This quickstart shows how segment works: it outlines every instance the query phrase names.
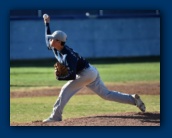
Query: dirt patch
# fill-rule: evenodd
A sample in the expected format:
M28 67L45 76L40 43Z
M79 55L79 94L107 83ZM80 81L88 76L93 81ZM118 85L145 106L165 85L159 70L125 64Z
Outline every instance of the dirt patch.
M92 116L79 118L68 119L58 122L42 123L42 121L34 121L30 123L12 123L9 125L14 126L160 126L160 113L158 112L148 112L144 113L138 112L140 113L127 112L129 113L123 113L109 114L96 116Z
M137 94L159 95L160 93L160 83L158 82L154 83L131 83L113 84L108 84L106 85L109 90L113 90L130 94L138 93ZM52 87L43 87L45 88L33 89L28 89L17 91L11 91L10 94L10 98L30 97L50 96L58 96L59 92L60 92L60 88ZM93 92L87 88L84 87L84 88L80 90L77 94L94 94L94 92Z

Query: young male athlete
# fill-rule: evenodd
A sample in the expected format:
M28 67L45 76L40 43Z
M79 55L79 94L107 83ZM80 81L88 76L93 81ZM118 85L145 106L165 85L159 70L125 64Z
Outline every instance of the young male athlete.
M65 45L67 38L67 34L62 31L58 30L51 34L50 28L49 23L50 25L50 17L47 18L44 18L45 28L45 36L47 47L53 51L54 55L58 62L66 66L68 70L68 74L64 76L61 77L57 75L57 71L55 69L56 78L59 80L68 80L68 82L62 87L58 98L54 105L53 110L51 114L47 119L43 120L43 122L49 122L60 121L62 120L62 116L63 110L65 106L71 97L82 88L85 86L90 89L102 98L106 100L128 104L135 105L144 113L146 108L145 105L137 94L130 95L128 94L115 91L111 91L107 89L107 88L102 81L96 68L93 66L91 64L72 49L66 45Z

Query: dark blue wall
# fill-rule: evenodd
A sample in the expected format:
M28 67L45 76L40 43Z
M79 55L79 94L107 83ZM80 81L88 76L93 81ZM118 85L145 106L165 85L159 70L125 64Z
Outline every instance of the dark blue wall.
M68 37L67 45L68 45L85 57L121 57L144 56L160 56L160 18L153 18L129 18L95 19L69 19L61 20L53 19L51 22L51 31L62 30L67 33ZM34 59L49 58L53 57L53 53L46 48L44 37L44 24L42 20L10 20L10 59Z

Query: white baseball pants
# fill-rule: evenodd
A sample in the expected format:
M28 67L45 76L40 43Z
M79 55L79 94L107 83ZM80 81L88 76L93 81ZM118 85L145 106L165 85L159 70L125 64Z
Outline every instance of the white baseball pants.
M90 67L86 69L85 69L78 74L75 80L68 81L62 88L61 90L58 98L54 105L52 113L50 117L51 118L55 120L62 120L62 114L64 107L72 96L82 88L85 86L87 87L104 99L117 102L124 103L128 104L135 105L135 101L133 97L131 95L115 91L109 91L102 81L96 68L91 65L90 66Z

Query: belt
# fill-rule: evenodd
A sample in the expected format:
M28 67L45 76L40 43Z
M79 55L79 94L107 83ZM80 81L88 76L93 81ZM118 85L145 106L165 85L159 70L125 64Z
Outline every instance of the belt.
M84 68L77 72L77 74L80 73L86 69L88 69L90 67L89 63L88 65L84 67Z

